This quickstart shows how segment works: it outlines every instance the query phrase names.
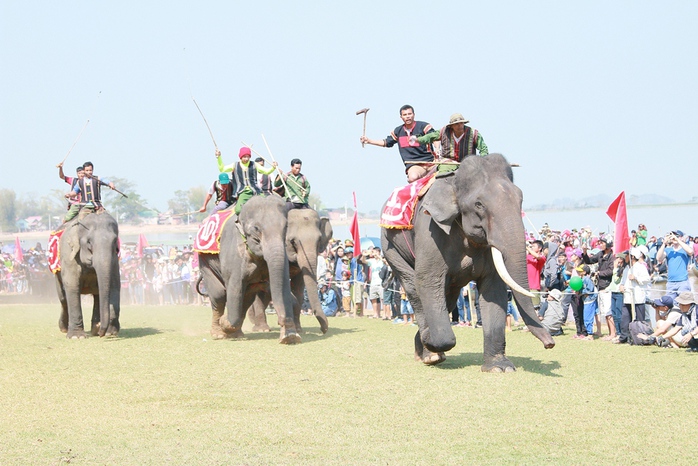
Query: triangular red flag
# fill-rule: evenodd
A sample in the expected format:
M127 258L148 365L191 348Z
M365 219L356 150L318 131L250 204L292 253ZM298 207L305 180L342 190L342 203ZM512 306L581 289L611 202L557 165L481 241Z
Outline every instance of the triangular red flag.
M23 262L23 252L21 246L20 240L18 236L16 236L15 245L15 257L16 261L21 262Z
M137 246L137 254L138 258L143 257L143 250L149 246L144 234L140 233Z
M358 257L361 252L361 247L359 231L358 217L358 213L355 193L353 193L354 207L354 212L350 228L350 232L354 243L354 257Z
M614 252L619 253L629 249L630 247L630 238L628 230L627 210L624 190L610 205L606 213L615 224L614 243Z

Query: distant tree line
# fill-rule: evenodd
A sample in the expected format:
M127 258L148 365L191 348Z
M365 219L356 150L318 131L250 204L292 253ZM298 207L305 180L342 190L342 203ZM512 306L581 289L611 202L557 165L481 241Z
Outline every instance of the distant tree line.
M137 192L135 184L124 178L107 177L128 198L105 187L102 191L103 203L108 211L117 219L119 223L136 225L144 223L147 219L167 213L173 216L188 215L191 222L201 222L208 214L198 212L204 202L207 192L206 188L200 186L174 191L174 196L167 201L168 211L164 212L149 206L147 201ZM46 194L29 193L19 196L11 189L0 189L0 231L5 232L15 232L19 230L18 222L23 219L36 216L42 217L42 229L54 229L62 223L68 204L65 195L69 188L66 184L64 189L52 189ZM310 205L323 210L321 199L315 194L310 195ZM215 204L209 202L209 209Z

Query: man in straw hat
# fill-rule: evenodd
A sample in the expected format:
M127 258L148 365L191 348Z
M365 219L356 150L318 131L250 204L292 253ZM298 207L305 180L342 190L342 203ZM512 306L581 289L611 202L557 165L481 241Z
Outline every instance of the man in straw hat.
M481 134L476 130L466 125L469 121L464 118L461 113L455 113L450 117L448 125L444 126L439 132L431 133L415 139L420 143L429 143L440 138L441 146L441 157L458 162L462 161L466 156L479 154L481 156L488 155L488 148ZM456 169L457 164L443 164L439 166L439 171L451 171Z

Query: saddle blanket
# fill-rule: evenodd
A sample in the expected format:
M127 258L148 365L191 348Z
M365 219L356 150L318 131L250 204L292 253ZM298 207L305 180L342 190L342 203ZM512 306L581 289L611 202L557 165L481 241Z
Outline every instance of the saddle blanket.
M380 227L392 229L413 229L412 222L417 201L426 193L433 182L435 178L435 173L419 179L405 186L396 188L393 190L392 194L386 203L380 218Z
M194 240L193 250L200 253L216 254L220 253L220 237L224 224L234 215L234 211L231 209L217 212L208 217L201 225Z
M48 244L48 265L51 272L55 274L61 270L60 261L60 239L65 230L61 230L59 231L54 231L50 233Z

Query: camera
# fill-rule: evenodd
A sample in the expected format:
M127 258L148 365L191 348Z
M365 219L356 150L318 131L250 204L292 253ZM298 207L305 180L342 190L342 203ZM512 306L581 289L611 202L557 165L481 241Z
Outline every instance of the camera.
M655 307L654 300L646 297L644 301L644 304L649 305L653 307Z

